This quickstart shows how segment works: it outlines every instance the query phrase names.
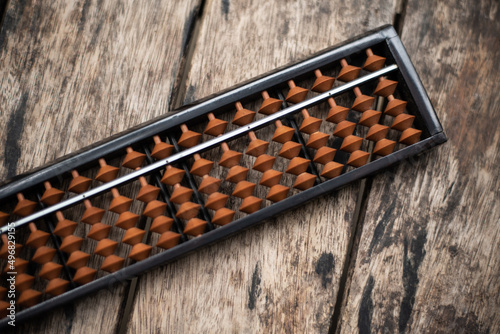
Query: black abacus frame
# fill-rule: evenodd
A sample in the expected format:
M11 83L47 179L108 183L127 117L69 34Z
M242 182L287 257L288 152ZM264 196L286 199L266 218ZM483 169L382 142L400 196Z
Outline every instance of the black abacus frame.
M309 59L289 65L183 107L178 110L100 142L73 154L62 158L51 164L15 178L0 188L0 201L4 201L30 188L38 186L47 180L53 179L76 168L86 167L103 157L112 157L129 146L134 146L141 143L157 134L173 128L214 111L228 110L238 101L244 101L269 88L310 72L353 54L374 46L382 44L386 50L385 56L398 66L398 81L406 87L403 98L413 102L415 109L410 111L419 118L427 135L425 139L335 178L321 183L321 187L313 187L242 218L164 251L86 284L21 311L16 314L16 321L25 320L97 290L109 287L115 283L131 279L148 270L176 259L215 242L228 237L242 230L263 222L267 219L341 187L351 182L375 173L396 163L416 155L447 140L437 116L405 49L393 27L386 25L316 54ZM0 328L7 326L8 318L0 320Z

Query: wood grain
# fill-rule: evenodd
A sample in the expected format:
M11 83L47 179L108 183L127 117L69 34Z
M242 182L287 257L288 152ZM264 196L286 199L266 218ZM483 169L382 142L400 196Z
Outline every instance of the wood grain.
M177 2L161 1L136 2L119 0L107 1L22 1L12 0L9 4L0 36L0 140L3 144L0 148L0 179L5 179L45 163L164 113L168 111L172 89L179 70L190 28L198 10L199 0ZM100 332L114 332L121 317L120 312L126 291L125 283L92 295L17 328L21 332Z
M500 13L498 3L487 1L429 1L424 7L421 2L410 0L406 11L402 39L429 94L449 139L446 144L416 159L409 161L374 178L356 259L349 293L341 324L341 332L476 333L498 333L500 329L500 205L499 201L500 125L498 114L500 107L499 89L500 29Z
M197 333L216 332L328 332L352 229L351 225L358 192L359 182L336 193L315 201L273 220L141 277L128 332L193 332ZM186 103L192 101L301 58L367 30L392 21L393 2L382 1L354 6L349 2L339 1L315 4L299 1L266 2L262 1L207 1L187 83Z

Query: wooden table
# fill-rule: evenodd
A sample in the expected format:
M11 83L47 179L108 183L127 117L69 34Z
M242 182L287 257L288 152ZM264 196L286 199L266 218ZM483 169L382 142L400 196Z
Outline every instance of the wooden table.
M419 157L343 189L215 245L141 276L137 281L123 283L91 295L17 327L20 333L61 332L173 332L177 333L262 332L325 332L500 333L500 144L500 65L500 9L497 1L380 0L365 3L340 0L311 4L307 1L121 1L29 1L14 0L1 2L6 9L0 36L0 179L6 179L185 104L301 58L388 22L396 26L435 107L450 141Z

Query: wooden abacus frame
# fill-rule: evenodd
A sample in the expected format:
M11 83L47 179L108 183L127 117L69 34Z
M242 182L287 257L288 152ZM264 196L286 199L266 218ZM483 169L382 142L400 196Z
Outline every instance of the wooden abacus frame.
M0 188L0 201L15 201L16 194L28 191L39 193L45 181L58 178L76 169L92 168L99 159L116 157L128 147L137 147L157 134L174 132L183 124L190 123L213 112L221 113L234 107L234 103L249 101L262 92L302 76L357 53L373 48L387 59L387 66L348 82L301 102L294 104L261 119L187 149L180 150L174 136L167 135L178 153L155 162L151 158L150 152L146 152L149 164L140 169L50 206L42 206L41 210L13 222L17 228L98 195L120 185L157 171L175 162L180 162L189 157L268 125L277 120L285 119L303 109L317 104L387 74L398 79L400 95L408 102L407 110L414 116L422 132L422 140L323 182L320 187L315 186L247 215L219 228L209 224L206 233L191 239L184 238L178 245L81 286L72 285L69 291L18 312L15 319L21 321L117 282L130 279L151 268L166 263L263 221L276 215L343 186L355 180L368 176L396 163L409 158L446 141L446 137L433 108L400 40L392 26L383 27L321 52L304 61L290 65L184 107L163 117L108 139L39 169L11 180ZM8 225L0 227L1 234L7 232ZM8 319L0 320L0 327L6 326ZM184 168L191 183L193 178L189 174L189 169ZM190 184L197 197L196 185ZM291 124L298 134L297 126L291 120ZM51 227L52 238L57 239ZM302 145L306 153L303 140Z

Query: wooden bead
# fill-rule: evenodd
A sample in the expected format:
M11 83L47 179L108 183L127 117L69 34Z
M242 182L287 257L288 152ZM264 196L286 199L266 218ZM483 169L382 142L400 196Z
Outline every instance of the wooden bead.
M378 141L386 137L387 134L389 130L389 127L384 125L378 124L374 124L369 130L366 136L366 139L372 141Z
M362 150L357 150L352 153L349 158L347 162L347 164L355 167L360 167L366 164L368 160L370 154L368 152L360 151Z
M423 131L412 128L407 128L407 129L403 131L399 140L400 143L402 143L406 145L411 145L419 141L422 132Z
M60 246L61 251L62 251L69 254L80 249L81 245L83 242L83 238L71 235L65 237L62 242Z
M256 184L244 180L237 183L237 184L232 194L232 195L240 198L244 198L249 196L253 194L254 189L256 186Z
M53 296L57 296L60 295L66 291L69 284L69 281L59 278L55 278L50 281L47 286L44 292Z
M319 163L324 165L325 164L333 160L334 157L337 150L326 146L322 146L324 147L319 148L316 153L313 159L314 162Z
M122 239L122 242L130 245L134 245L142 241L143 238L146 232L143 230L135 227L131 227L133 228L128 229Z
M348 121L340 121L342 122L338 123L333 133L333 135L338 137L343 138L350 136L354 131L356 127L356 123L355 123Z
M282 148L280 149L279 156L280 156L287 159L292 159L300 154L301 148L302 150L302 145L296 142L289 141L282 145Z
M143 212L144 215L151 218L155 218L160 215L164 213L167 206L167 204L161 201L155 200L150 202L149 202Z
M180 239L181 235L177 233L170 231L165 231L160 237L156 245L158 247L165 249L169 249L177 245Z
M136 261L141 261L149 257L150 254L152 249L152 246L141 243L138 243L133 246L128 256L130 258Z
M294 188L302 190L306 190L314 186L315 180L316 180L316 176L306 172L304 172L298 176L293 186Z
M162 234L170 230L171 227L174 221L172 218L161 215L161 216L156 217L153 221L150 228L150 231L157 233Z
M238 165L231 167L226 176L225 180L233 183L237 183L245 179L247 176L249 169L245 167L239 166L241 165Z
M306 171L309 165L310 161L310 160L300 157L294 157L290 162L286 170L286 172L291 174L298 175Z
M199 210L202 207L198 204L190 202L187 202L182 204L179 208L177 212L176 217L184 219L189 219L193 218L197 215Z
M221 182L221 180L207 175L205 175L202 180L198 188L198 190L202 193L210 194L217 191L219 189Z
M136 225L140 217L136 214L129 211L128 211L121 213L115 223L115 226L126 230Z
M193 218L188 221L184 230L184 233L190 235L194 236L198 236L204 233L206 228L207 222L198 218Z
M267 187L271 187L279 183L282 177L283 173L279 171L271 169L269 169L264 172L259 182L259 184Z
M274 164L276 158L273 156L267 155L263 154L265 155L258 156L254 163L253 168L252 166L253 169L261 172L265 172L267 170L272 168ZM284 146L288 144L287 142L286 144L282 146Z
M45 246L41 246L36 250L34 255L32 256L31 260L39 264L43 264L52 260L56 252L57 251L53 248Z
M388 139L382 139L376 143L374 148L373 153L381 156L385 156L391 154L393 151L396 144L396 142Z
M100 240L107 237L108 236L111 229L111 226L106 224L101 223L97 223L93 225L92 226L87 236L88 237L95 240Z
M254 196L250 196L245 198L244 198L241 205L240 206L239 210L245 213L250 214L259 210L261 206L262 201L263 200Z
M330 90L333 86L335 79L335 78L323 75L322 74L318 68L317 70L315 70L316 79L311 89L312 90L316 92L320 92L321 93Z
M415 116L406 114L401 114L397 116L396 116L391 127L391 128L399 131L403 131L411 127L415 118Z
M101 266L100 269L111 273L121 269L125 261L125 259L115 255L111 255L107 257L106 257Z
M340 150L351 153L359 149L361 146L363 140L361 137L353 136L355 135L351 135L346 137L345 137L340 148Z
M380 118L382 114L381 112L374 110L370 109L365 111L364 111L359 121L359 124L368 127L370 127L378 123Z
M327 116L326 120L333 123L339 123L345 120L348 114L349 110L349 109L338 105L331 108L328 115Z
M94 254L97 254L106 257L114 253L115 250L118 245L119 244L115 241L106 238L99 241L95 249L94 250Z
M127 168L134 169L140 167L143 163L146 157L146 155L142 153L135 151L131 148L127 148L127 153L122 163L122 166Z
M70 267L74 269L77 269L86 266L87 263L90 258L90 254L89 254L78 250L71 253L66 264Z
M278 202L286 198L290 188L279 184L275 185L276 186L271 187L266 197L266 199L267 199L273 202Z
M234 211L227 208L220 208L220 209L216 211L212 219L212 223L222 226L232 222L235 213Z
M306 144L307 147L311 148L318 149L325 146L327 143L330 136L329 135L318 131L311 134Z
M391 80L387 79L384 79L379 82L374 92L375 95L386 97L393 94L397 86L398 82L396 81Z
M184 186L177 185L171 195L170 200L170 201L174 203L181 204L187 201L189 201L192 195L193 191L192 189L184 187Z
M205 207L212 210L217 210L225 206L226 203L229 197L228 195L217 192L214 192L209 196L205 202Z
M88 283L92 281L94 278L97 272L95 269L87 267L80 267L76 272L73 278L73 281L78 284L83 285Z
M44 264L40 270L39 275L42 278L47 280L51 280L58 277L60 274L62 270L63 266L60 264L52 262L48 262Z
M181 182L185 172L184 170L174 167L168 165L161 180L162 183L173 186L176 184Z

